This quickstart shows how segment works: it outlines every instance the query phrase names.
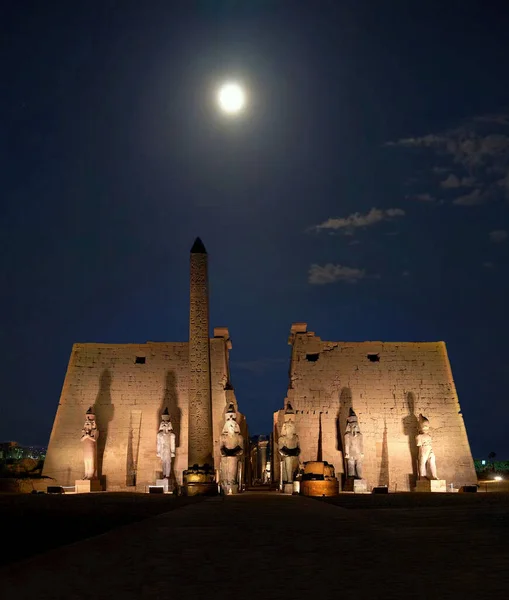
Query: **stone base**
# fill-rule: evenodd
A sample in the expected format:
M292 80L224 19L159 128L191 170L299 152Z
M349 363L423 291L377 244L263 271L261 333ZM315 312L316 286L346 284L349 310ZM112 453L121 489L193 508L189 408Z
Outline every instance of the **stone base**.
M344 491L348 492L361 493L368 493L367 484L367 480L363 479L357 479L353 477L347 477L345 482Z
M355 479L353 483L353 492L356 493L368 493L368 488L367 481L364 479Z
M237 484L221 484L222 493L225 495L234 495L239 493L239 485Z
M283 486L282 493L290 495L294 494L293 493L293 483L284 483Z
M218 488L217 483L205 483L193 482L187 484L182 487L182 494L186 496L214 496L218 494Z
M75 493L88 493L93 492L102 491L102 488L99 479L94 479L90 480L75 480Z
M416 482L415 492L438 492L443 493L447 492L446 480L433 480L423 479Z
M322 497L325 496L335 496L339 494L339 483L337 479L327 480L307 480L301 481L300 490L301 495L308 496Z
M169 489L169 480L166 478L162 479L156 479L156 486L158 486L163 487L164 491L164 493L168 493Z
M183 479L182 494L188 496L204 495L207 496L217 495L218 491L218 485L215 479L215 471L207 466L201 467L195 465L195 466L183 472Z

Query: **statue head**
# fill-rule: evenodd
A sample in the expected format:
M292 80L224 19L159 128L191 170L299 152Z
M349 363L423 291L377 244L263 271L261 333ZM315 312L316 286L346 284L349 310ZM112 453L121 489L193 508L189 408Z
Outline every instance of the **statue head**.
M84 430L87 431L91 431L92 429L96 429L95 415L93 410L92 407L88 407L90 408L86 411L86 417L84 425Z
M225 422L232 421L236 421L237 415L233 402L230 402L230 403L225 414Z
M168 408L165 408L165 409L161 416L161 420L160 424L159 431L164 433L168 433L173 430L173 428L170 420L170 416L168 410Z
M359 434L360 430L357 416L352 407L350 407L349 412L349 416L347 417L345 433L350 433L354 435Z
M229 435L232 435L240 432L239 426L236 420L237 416L236 410L233 402L230 402L227 409L225 413L225 420L223 428L222 433Z
M421 414L419 416L419 431L422 433L426 433L428 432L430 428L429 421L426 417Z

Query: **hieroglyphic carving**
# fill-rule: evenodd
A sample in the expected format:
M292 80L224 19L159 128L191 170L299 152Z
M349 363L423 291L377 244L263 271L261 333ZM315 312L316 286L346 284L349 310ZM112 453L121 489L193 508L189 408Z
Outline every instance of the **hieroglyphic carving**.
M191 251L190 270L190 318L189 341L189 434L188 463L190 467L196 464L201 466L205 464L213 465L212 450L213 446L212 432L211 387L209 332L208 277L208 259L205 249L198 239Z

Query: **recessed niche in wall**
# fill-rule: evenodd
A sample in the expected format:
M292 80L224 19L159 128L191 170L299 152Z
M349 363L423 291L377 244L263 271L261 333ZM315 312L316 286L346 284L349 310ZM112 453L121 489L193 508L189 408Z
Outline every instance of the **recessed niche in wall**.
M146 357L142 356L136 356L135 361L136 364L145 364L146 362Z
M318 361L320 355L318 354L320 353L312 353L310 354L306 354L306 360L311 362L315 362Z
M367 356L368 360L371 362L378 362L380 361L380 357L378 353L369 353Z

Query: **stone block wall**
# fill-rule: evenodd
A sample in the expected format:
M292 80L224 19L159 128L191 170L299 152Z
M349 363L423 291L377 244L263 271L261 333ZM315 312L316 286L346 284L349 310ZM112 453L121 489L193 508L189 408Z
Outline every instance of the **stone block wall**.
M369 486L388 485L391 491L408 491L414 487L416 479L418 418L420 412L429 419L439 477L456 487L477 482L470 449L444 342L421 343L417 342L324 342L317 336L301 327L297 332L293 326L291 335L292 353L288 399L296 412L295 419L302 449L301 461L322 459L334 464L337 474L344 471L342 444L349 408L353 408L358 416L364 442L364 474ZM284 410L274 413L274 435L276 443L283 421ZM279 466L275 460L274 469L278 471Z
M131 489L143 490L160 476L161 464L156 455L156 437L162 411L168 407L176 438L176 455L174 463L174 477L181 485L183 470L187 469L188 441L188 343L173 343L148 342L144 344L74 344L72 351L51 435L43 474L52 477L61 485L74 485L74 480L83 478L83 457L80 439L86 411L90 405L94 409L99 430L98 451L99 472L107 489L112 491ZM227 340L221 337L211 339L211 368L214 439L217 445L222 427L227 393L234 393L224 389L228 378L228 353ZM214 456L219 456L219 448L214 447ZM239 414L239 420L245 424L245 418Z

